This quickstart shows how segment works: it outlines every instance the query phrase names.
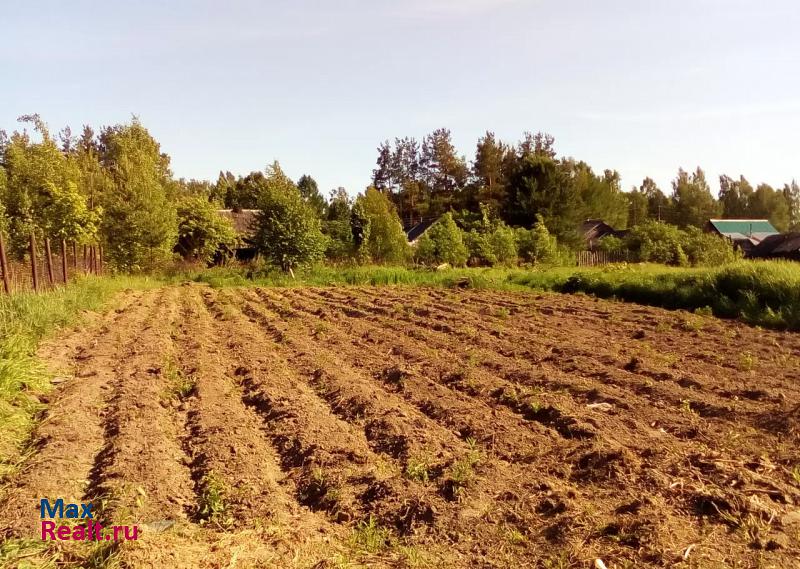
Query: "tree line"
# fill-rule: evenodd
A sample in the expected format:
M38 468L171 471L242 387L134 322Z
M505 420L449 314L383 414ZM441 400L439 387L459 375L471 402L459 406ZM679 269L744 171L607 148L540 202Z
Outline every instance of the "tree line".
M39 239L68 240L80 243L103 243L108 261L119 271L132 271L153 269L172 259L182 228L178 217L179 211L191 210L194 217L197 209L216 212L207 202L195 199L187 185L173 178L169 157L136 118L129 124L104 127L97 132L87 125L78 136L67 127L54 136L39 115L28 115L18 119L27 127L8 135L0 130L0 228L7 237L11 257L22 258L27 254L30 235L35 234ZM233 239L233 229L221 223L210 229L219 230L222 241Z
M777 189L762 183L754 188L743 176L736 180L726 175L720 176L719 199L715 198L701 168L691 172L680 169L672 183L671 192L665 193L650 177L626 193L622 190L618 171L607 169L597 175L586 162L569 157L557 157L553 136L542 133L525 133L521 141L511 145L500 141L493 132L487 132L477 141L473 159L469 161L455 150L449 129L438 129L423 138L421 143L409 136L380 144L372 180L374 187L388 193L405 222L440 216L447 211L478 213L480 204L488 206L506 223L513 226L531 227L540 214L548 228L564 243L574 243L576 227L585 219L601 219L618 229L635 226L649 220L657 220L682 227L701 226L710 218L767 218L781 231L800 228L800 187L794 180Z
M506 144L489 131L478 140L473 161L458 154L447 129L438 129L419 142L408 137L380 144L371 186L354 197L340 186L325 196L309 174L292 181L276 162L241 177L221 171L216 181L175 179L169 157L138 119L96 130L86 125L78 136L66 127L54 136L38 115L20 116L22 127L8 135L0 130L0 229L7 238L11 256L25 257L32 233L39 238L103 244L108 262L119 271L153 270L179 257L206 263L239 247L241 238L219 209L258 209L250 242L270 263L285 270L323 259L343 263L439 263L488 265L557 260L581 244L577 228L586 218L600 218L615 227L646 226L656 220L687 228L701 225L710 217L766 217L782 230L800 226L800 189L794 181L777 190L763 183L754 188L743 178L721 177L719 199L713 196L702 170L678 172L668 196L649 178L629 192L622 191L618 172L609 169L598 175L585 162L557 155L552 135L526 133L520 143ZM402 226L428 219L440 219L412 248L408 243Z

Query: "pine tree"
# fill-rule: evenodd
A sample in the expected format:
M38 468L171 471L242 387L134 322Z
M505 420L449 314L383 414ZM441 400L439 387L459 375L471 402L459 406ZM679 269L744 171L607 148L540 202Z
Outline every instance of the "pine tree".
M476 151L475 160L473 164L473 175L478 185L477 194L477 202L486 204L496 211L501 210L506 198L506 182L504 164L508 148L501 142L497 141L494 132L487 131L485 135L478 141Z
M297 181L297 186L304 200L310 205L312 209L321 220L325 215L326 203L325 199L320 192L316 181L310 175L304 175Z

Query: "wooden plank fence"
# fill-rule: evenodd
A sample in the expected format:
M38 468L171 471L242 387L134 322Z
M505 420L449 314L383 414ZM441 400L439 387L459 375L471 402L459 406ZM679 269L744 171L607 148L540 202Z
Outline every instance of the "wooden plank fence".
M5 237L0 232L0 277L2 281L1 291L6 294L12 294L20 292L44 292L64 285L78 276L90 274L103 274L102 249L99 245L83 245L79 247L76 243L69 244L64 240L54 244L47 238L41 248L37 243L35 236L31 235L28 250L28 258L24 261L10 260L8 256Z
M628 251L610 253L605 251L578 251L576 258L576 262L577 266L595 266L614 263L629 262L630 256Z

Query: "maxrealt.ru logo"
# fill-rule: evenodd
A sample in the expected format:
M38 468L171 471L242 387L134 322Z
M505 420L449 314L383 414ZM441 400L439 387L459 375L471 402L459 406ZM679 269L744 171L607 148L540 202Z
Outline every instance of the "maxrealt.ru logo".
M41 539L66 541L137 540L139 532L138 526L111 526L107 528L94 521L93 503L64 503L63 499L58 499L51 504L48 499L41 499L40 503L41 531ZM59 524L52 520L57 518L63 520L85 520L85 525Z

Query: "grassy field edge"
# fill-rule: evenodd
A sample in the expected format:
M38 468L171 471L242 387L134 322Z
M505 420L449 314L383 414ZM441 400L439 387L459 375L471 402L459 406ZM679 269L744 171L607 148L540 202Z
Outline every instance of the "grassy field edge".
M107 304L116 293L126 288L154 286L156 281L140 278L116 277L86 277L68 286L41 294L25 293L10 295L0 295L0 483L16 470L24 455L24 451L39 412L44 408L39 397L50 389L51 375L36 355L36 350L43 339L62 328L78 323L87 311L97 311Z

